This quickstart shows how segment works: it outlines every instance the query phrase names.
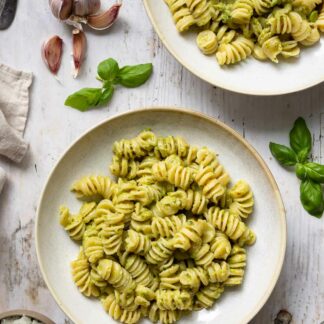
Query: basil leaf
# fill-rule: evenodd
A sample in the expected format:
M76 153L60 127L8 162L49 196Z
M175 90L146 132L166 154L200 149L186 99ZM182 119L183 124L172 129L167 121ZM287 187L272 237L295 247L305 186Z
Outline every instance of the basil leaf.
M310 151L308 148L305 148L301 150L297 155L298 161L302 163L305 163L303 162L307 161Z
M297 162L297 157L294 151L288 147L283 145L270 142L269 147L272 154L277 160L279 163L285 166L292 166L296 164Z
M301 182L300 189L300 199L305 210L310 214L314 216L319 218L321 217L324 210L324 202L322 188L320 184L316 183L310 179L306 179Z
M304 119L300 117L295 121L293 128L290 132L290 145L293 150L294 150L298 157L299 162L304 162L307 158L311 150L312 146L312 139L311 134L308 128Z
M309 163L305 163L304 166L305 172L309 178L316 182L320 183L324 183L324 165L312 162L307 162Z
M312 11L309 15L308 20L313 23L315 23L317 21L318 17L318 12L316 10Z
M99 64L97 68L97 72L100 78L107 81L113 81L116 77L117 76L119 71L119 67L118 62L111 58L108 59L103 61Z
M153 70L153 67L151 63L147 63L149 64L143 64L132 66L126 66L120 69L120 70L117 77L116 82L126 87L131 87L129 88L137 87L145 83L151 75Z
M89 110L90 108L98 105L100 101L102 95L102 91L101 88L84 88L69 96L65 101L65 105L79 110L83 112Z
M99 105L106 105L111 99L114 93L114 87L112 86L108 87L110 88L105 88L102 93L102 95L98 104Z
M296 174L299 179L303 180L307 179L307 173L303 164L299 163L297 163L295 168L295 172Z

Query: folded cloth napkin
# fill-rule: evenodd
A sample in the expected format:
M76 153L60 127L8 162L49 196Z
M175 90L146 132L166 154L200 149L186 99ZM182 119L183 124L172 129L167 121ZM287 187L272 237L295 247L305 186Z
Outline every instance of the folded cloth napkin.
M0 155L5 156L13 161L18 163L22 160L26 153L28 148L28 144L24 140L22 136L25 128L28 113L29 103L29 92L28 90L32 82L32 75L33 74L15 70L3 64L0 64ZM0 168L0 193L6 178L4 170Z

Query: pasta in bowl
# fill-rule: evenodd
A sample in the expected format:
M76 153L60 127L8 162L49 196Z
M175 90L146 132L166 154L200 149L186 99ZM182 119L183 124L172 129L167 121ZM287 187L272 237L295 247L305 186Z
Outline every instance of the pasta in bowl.
M261 0L236 0L232 1L212 0L144 0L147 12L156 31L167 48L180 63L193 73L213 85L237 92L255 95L276 95L299 91L324 81L324 74L319 69L323 64L324 50L322 44L321 34L324 30L323 2L319 0L306 1L294 0L273 1ZM306 75L302 80L299 75Z
M168 323L187 321L199 323L204 318L207 323L217 320L229 323L245 322L251 319L270 293L280 272L285 245L285 222L280 196L268 171L254 151L236 134L221 124L200 115L182 111L163 109L153 109L129 113L105 122L92 130L69 149L52 173L40 203L36 227L37 252L44 277L58 303L75 323L108 323L109 318L105 311L115 320L125 323L136 323L144 316L153 322ZM262 266L267 268L266 274L254 282L252 278L257 271L265 248L272 242L271 262L261 262ZM274 214L265 219L258 208L260 204ZM273 234L267 236L268 225L276 231L277 239L273 244ZM233 158L238 152L245 161L232 163ZM239 307L235 316L229 311L230 307ZM228 287L239 286L243 288L226 292ZM248 162L256 174L249 171L244 163ZM110 159L111 176L107 171L107 163ZM259 240L252 248L246 248L255 243L257 233ZM68 195L71 180L73 194ZM55 194L59 187L63 194ZM253 296L249 293L255 290L259 291ZM251 185L239 178L248 179ZM146 130L149 125L155 131ZM68 236L74 241L69 243ZM170 136L176 130L177 134Z

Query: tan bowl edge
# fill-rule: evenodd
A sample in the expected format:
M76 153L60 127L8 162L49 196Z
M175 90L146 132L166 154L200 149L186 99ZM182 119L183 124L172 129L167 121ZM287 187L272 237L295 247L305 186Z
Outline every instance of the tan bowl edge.
M0 314L0 320L6 319L11 317L20 316L27 316L35 320L37 320L42 322L45 324L55 324L55 322L54 322L45 316L37 312L28 310L21 309L18 309L14 310L8 311L1 313Z

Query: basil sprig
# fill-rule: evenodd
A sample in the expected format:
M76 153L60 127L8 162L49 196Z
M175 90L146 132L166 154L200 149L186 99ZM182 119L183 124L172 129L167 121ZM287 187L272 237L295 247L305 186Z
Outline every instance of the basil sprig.
M304 119L299 117L295 122L293 127L289 134L290 143L290 147L283 145L270 142L269 146L271 153L277 160L280 164L286 167L295 166L295 172L297 176L301 181L300 190L300 199L304 208L309 214L319 218L322 216L324 209L324 202L322 185L324 182L324 165L309 161L309 156L312 149L312 137Z
M125 66L120 68L117 61L111 58L110 58L98 64L97 71L97 79L102 82L102 86L99 88L84 88L70 95L65 101L65 105L76 109L83 112L95 107L107 105L114 93L116 85L119 85L130 88L134 88L143 84L148 80L152 73L153 67L151 63L131 66Z

